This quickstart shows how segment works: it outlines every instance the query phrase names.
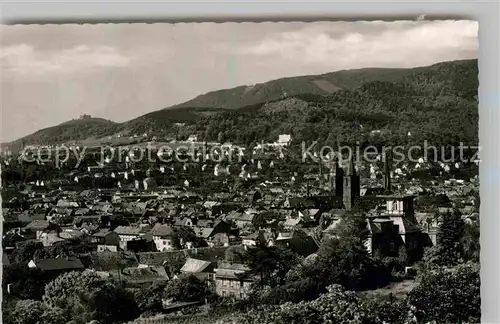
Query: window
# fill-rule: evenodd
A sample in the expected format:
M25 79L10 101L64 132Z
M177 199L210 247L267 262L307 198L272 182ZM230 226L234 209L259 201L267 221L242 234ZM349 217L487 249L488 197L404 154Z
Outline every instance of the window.
M166 245L167 243L168 242L164 240L163 243L163 245Z

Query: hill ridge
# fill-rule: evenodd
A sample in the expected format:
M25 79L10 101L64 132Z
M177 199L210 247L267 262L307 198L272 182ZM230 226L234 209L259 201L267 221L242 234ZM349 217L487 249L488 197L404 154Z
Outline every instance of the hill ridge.
M40 130L3 146L14 146L22 141L36 143L51 143L111 136L120 133L127 135L135 135L146 133L169 134L169 136L185 136L190 133L196 133L213 139L214 135L208 125L222 114L225 119L227 114L233 111L235 120L242 119L244 115L258 112L266 103L279 101L292 96L315 104L307 106L319 106L330 109L332 105L344 105L348 111L349 107L387 115L396 114L410 106L414 109L430 109L427 103L438 98L452 97L462 105L471 104L477 101L478 79L477 58L436 63L428 66L409 68L368 68L330 72L322 74L280 78L254 85L243 85L232 88L213 91L198 96L183 103L154 111L122 123L117 123L103 119L93 118L79 122L74 120ZM378 111L357 107L364 100L363 104L370 106L379 106ZM443 109L450 109L451 103L444 103L444 99L440 103L447 104ZM276 130L292 132L290 129L277 127ZM294 108L283 105L280 109L290 110ZM336 111L334 115L326 118L340 118ZM243 132L253 125L239 125L244 127ZM177 124L185 124L187 127L177 127ZM395 108L395 100L400 108ZM460 112L450 111L453 115ZM265 137L268 132L260 133ZM326 80L319 84L317 80ZM423 106L421 101L428 101ZM391 100L391 96L399 98ZM70 125L75 127L69 131Z

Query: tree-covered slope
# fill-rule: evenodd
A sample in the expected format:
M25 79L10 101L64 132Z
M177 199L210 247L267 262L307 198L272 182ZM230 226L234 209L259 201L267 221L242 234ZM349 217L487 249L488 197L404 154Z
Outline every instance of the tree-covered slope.
M152 112L129 121L119 124L95 118L73 121L39 131L24 138L26 144L50 144L108 136L120 133L128 135L152 134L185 136L196 133L202 138L209 140L225 139L241 143L248 143L277 139L278 134L292 134L297 141L318 141L334 145L358 141L404 143L428 141L440 144L455 144L460 142L478 144L478 72L477 59L437 63L431 66L408 69L389 69L377 68L339 71L315 76L303 76L274 80L252 86L244 86L208 93L176 106ZM177 128L179 123L185 125Z
M208 139L216 139L221 132L223 137L246 143L250 143L262 140L277 140L278 134L289 133L298 141L317 141L333 145L353 144L357 141L375 143L385 142L394 144L423 143L424 140L440 145L457 145L461 142L473 145L478 143L478 103L477 99L478 83L477 60L440 63L430 67L414 69L396 82L376 81L366 83L352 90L341 90L325 96L309 95L299 95L239 109L210 117L198 124L195 130Z
M81 118L68 121L58 125L39 130L34 133L7 144L7 146L14 147L24 145L41 144L43 145L60 143L75 140L82 140L91 137L96 137L105 135L108 129L112 128L112 127L117 124L112 121L100 118Z

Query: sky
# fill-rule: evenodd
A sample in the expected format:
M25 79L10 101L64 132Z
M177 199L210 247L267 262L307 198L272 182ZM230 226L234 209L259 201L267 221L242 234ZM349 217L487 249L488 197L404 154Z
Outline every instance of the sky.
M233 23L117 24L19 25L0 26L1 56L1 119L0 142L11 141L46 127L53 126L85 114L121 122L129 120L149 112L183 102L210 91L263 82L284 77L332 72L337 70L370 67L410 67L423 66L450 60L477 58L478 48L478 23L474 21L412 21L306 22Z

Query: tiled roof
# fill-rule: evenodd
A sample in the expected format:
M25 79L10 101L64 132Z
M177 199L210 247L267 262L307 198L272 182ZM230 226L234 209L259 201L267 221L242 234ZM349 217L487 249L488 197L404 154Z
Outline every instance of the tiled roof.
M174 234L174 230L170 226L157 223L153 228L152 230L152 234L155 236L170 236Z
M243 280L248 278L249 280L248 272L243 270L228 269L224 269L218 268L219 269L214 269L216 275L215 276L216 278L231 279Z
M210 237L213 232L214 232L214 228L208 227L193 227L193 229L197 237L200 237L205 239Z
M254 219L255 215L256 214L252 214L242 213L240 214L235 216L235 217L229 219L231 219L237 221L241 221L250 222Z
M49 221L45 220L33 220L32 222L27 225L26 224L26 228L36 230L41 230L46 229L50 225Z
M144 233L148 231L148 228L143 228L136 226L119 226L113 231L117 233L117 234L124 235L138 235L142 233Z
M214 221L210 219L202 219L197 222L197 225L200 227L210 227L210 225L214 225Z
M117 273L121 270L116 270L112 271L113 275L130 282L148 282L160 280L164 279L164 280L168 279L168 275L163 267L130 267L122 270L121 273Z
M56 258L54 259L38 259L35 263L38 268L43 271L63 270L78 269L83 269L84 267L80 259L76 258L65 259L61 258Z
M210 266L211 262L206 261L192 258L188 258L183 266L180 271L183 272L197 273L202 272L209 266Z
M203 207L208 208L209 208L220 205L220 202L214 201L206 201L203 203Z
M399 234L403 234L422 231L418 225L414 224L403 217L391 217L391 218L396 226L397 224L399 228Z
M92 235L92 236L99 237L104 237L113 232L108 229L104 228L102 229L101 229L97 232L93 234Z
M81 260L87 267L92 268L98 271L106 271L119 269L122 267L138 267L138 262L136 257L133 253L125 252L126 253L118 252L94 252L87 255L83 256Z

